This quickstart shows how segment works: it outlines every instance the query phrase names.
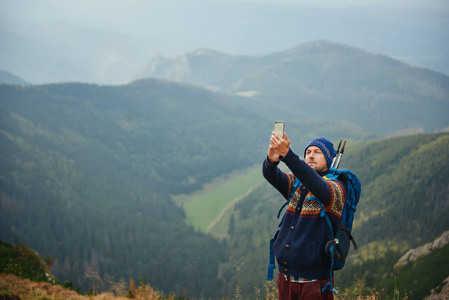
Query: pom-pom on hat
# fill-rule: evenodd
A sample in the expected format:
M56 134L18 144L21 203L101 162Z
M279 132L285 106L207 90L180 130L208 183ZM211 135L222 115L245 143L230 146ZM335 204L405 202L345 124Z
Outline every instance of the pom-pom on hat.
M327 161L328 169L331 165L333 160L336 155L336 152L333 146L332 142L322 137L321 137L314 139L308 143L304 151L304 156L305 158L306 150L311 146L315 146L319 147L325 156Z

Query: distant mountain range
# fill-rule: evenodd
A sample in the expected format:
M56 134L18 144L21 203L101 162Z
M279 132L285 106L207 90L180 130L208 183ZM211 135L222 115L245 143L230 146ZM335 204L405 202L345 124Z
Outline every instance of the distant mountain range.
M269 120L281 119L287 121L287 131L294 134L299 133L306 139L326 131L328 136L336 139L343 135L366 139L385 136L437 131L449 127L449 76L427 69L415 67L381 55L375 55L349 46L322 41L315 41L288 50L261 56L251 56L231 55L208 49L199 50L171 59L158 56L133 78L155 78L201 86L213 91L225 94L246 109ZM3 71L0 82L22 84L27 82ZM310 132L311 124L315 130Z
M358 127L365 131L383 134L407 130L422 131L434 131L448 126L449 104L449 77L445 75L426 69L414 67L381 55L375 55L348 46L321 41L317 41L299 46L290 50L263 56L254 57L229 55L206 49L193 52L171 59L160 56L151 61L135 78L151 77L189 83L215 90L251 98L252 100L240 100L254 111L273 119L281 118L295 121L302 120L316 120L326 122L345 123L349 130L356 131Z

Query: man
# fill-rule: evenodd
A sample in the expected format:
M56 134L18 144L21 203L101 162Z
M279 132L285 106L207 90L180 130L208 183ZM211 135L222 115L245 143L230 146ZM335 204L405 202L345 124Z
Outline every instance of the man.
M329 173L329 168L336 153L331 142L324 138L318 138L311 141L307 146L304 152L305 159L301 160L290 148L290 141L285 132L283 137L273 131L267 157L263 164L263 174L266 180L274 187L288 200L293 192L293 196L290 201L281 226L274 243L273 248L279 267L279 272L277 282L279 300L290 299L333 299L333 293L325 285L331 281L331 259L325 252L326 243L333 239L331 230L325 218L320 215L322 209L319 200L329 216L332 224L332 228L337 228L343 209L347 186L345 178L337 180L327 180L322 177ZM286 164L292 173L284 173L277 167L280 161ZM296 191L292 191L296 177L301 183Z

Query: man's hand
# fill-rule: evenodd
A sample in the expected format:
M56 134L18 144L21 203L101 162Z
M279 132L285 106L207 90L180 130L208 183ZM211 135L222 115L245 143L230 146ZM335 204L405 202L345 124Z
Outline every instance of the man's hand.
M274 132L273 131L270 142L270 147L268 152L268 156L271 162L275 162L279 161L279 156L286 156L289 150L290 146L290 141L288 138L286 133L284 131L284 137L282 138L278 133Z
M268 158L270 162L274 164L275 163L279 162L280 159L279 156L271 146L271 142L270 145L268 152Z

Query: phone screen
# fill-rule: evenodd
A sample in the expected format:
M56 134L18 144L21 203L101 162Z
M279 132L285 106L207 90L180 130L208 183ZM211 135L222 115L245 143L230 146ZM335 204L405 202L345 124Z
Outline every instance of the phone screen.
M285 122L283 121L275 121L274 126L274 131L277 133L282 137L283 137L285 125Z

